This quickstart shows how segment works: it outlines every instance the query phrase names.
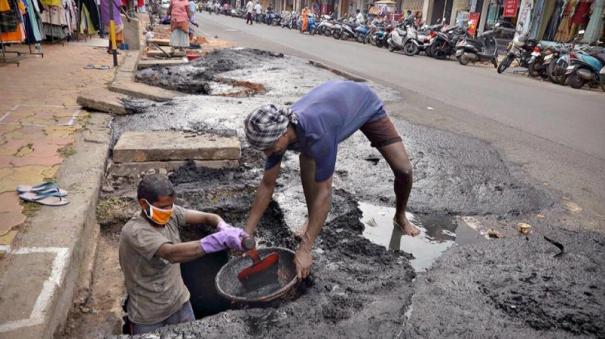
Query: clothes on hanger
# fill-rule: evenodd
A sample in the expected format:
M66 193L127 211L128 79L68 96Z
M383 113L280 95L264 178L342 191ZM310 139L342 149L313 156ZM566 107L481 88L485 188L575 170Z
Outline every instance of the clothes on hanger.
M23 42L25 39L25 32L23 22L23 15L26 9L24 3L20 0L8 0L8 6L3 2L3 8L10 8L6 11L0 12L0 41L4 42Z

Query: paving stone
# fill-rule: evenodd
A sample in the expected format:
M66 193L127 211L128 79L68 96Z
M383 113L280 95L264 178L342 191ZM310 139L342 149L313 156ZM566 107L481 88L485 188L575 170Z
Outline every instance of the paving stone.
M181 59L161 59L157 60L153 59L148 59L146 60L140 60L137 66L139 70L156 66L176 66L186 64L188 63L188 61Z
M6 234L0 236L0 258L4 257L11 249L15 238L18 233L17 231L11 231Z
M175 91L172 91L131 81L115 80L109 87L110 91L127 95L137 98L141 98L161 102L171 100L176 97L183 96L183 94Z
M106 89L98 91L91 91L80 94L77 100L78 104L85 108L97 111L105 112L120 115L127 114L126 110L121 100L127 96L113 92Z
M16 191L11 191L13 192L8 192L0 193L0 213L11 212L22 212L22 207Z
M113 149L113 158L114 162L134 162L157 161L186 160L238 160L241 154L240 149L240 143L238 137L224 137L209 135L201 135L191 134L175 131L153 131L151 132L127 132L123 133Z
M28 185L40 183L46 178L53 178L58 168L57 166L47 167L49 166L22 166L24 167L8 168L0 168L0 192L10 192L15 190L17 185L22 184L28 184Z
M21 224L26 220L26 216L18 212L4 212L0 214L0 236L4 236L13 228Z

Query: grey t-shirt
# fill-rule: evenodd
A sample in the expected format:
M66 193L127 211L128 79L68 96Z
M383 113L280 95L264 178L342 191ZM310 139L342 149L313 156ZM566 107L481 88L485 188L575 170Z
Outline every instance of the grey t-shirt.
M180 243L179 228L186 225L184 208L174 205L173 215L164 227L154 227L139 213L129 220L124 226L121 232L119 244L119 262L125 277L126 288L129 296L129 300L127 305L128 317L134 323L146 325L158 323L166 319L180 308L189 300L190 295L181 277L180 264L173 264L155 254L164 243Z

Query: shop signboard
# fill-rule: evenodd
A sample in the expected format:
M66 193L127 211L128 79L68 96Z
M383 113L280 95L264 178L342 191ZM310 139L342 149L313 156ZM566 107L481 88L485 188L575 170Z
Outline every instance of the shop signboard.
M468 27L467 31L471 36L475 36L477 31L477 29L481 14L480 12L472 12L469 14L468 21Z
M505 0L504 3L503 8L503 12L502 17L516 17L517 11L519 4L519 0Z

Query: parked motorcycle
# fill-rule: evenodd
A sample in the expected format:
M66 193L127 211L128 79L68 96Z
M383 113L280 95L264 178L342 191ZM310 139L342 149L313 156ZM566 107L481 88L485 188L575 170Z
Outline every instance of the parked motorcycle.
M497 43L495 39L493 31L487 31L479 35L475 40L469 37L462 38L456 45L456 57L461 65L466 65L470 62L491 62L496 67L498 67L497 58L498 55L497 50Z
M362 25L359 25L354 29L356 36L355 36L357 41L361 43L367 43L368 36L370 32L370 27L364 24L360 24Z
M455 53L457 43L461 39L467 36L467 30L463 27L457 26L453 26L448 28L443 31L437 33L437 34L432 40L428 49L430 55L434 58L439 59L443 59L447 58Z
M538 43L535 39L529 39L527 34L523 34L521 35L516 35L513 39L509 44L506 57L501 61L497 68L497 72L500 73L504 72L512 63L516 59L518 60L519 66L527 68L529 65L529 61L531 57L531 54Z
M565 74L566 78L566 83L575 89L581 89L586 83L592 87L600 86L604 92L605 90L605 52L601 49L586 51L582 50L572 51L570 54L570 62ZM580 38L584 34L584 30L581 30L576 40Z

